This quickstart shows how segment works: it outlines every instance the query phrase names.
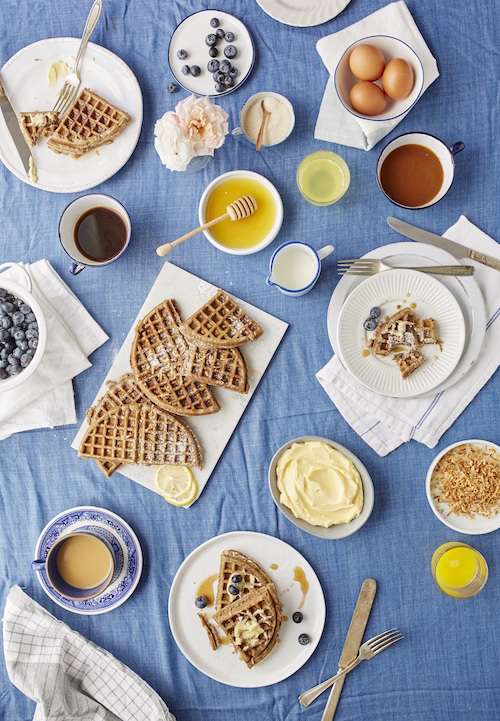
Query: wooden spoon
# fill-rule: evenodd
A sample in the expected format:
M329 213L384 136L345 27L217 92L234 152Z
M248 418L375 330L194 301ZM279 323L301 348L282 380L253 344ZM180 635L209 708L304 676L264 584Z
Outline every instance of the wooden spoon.
M159 256L163 256L170 252L172 248L189 238L225 219L229 218L233 221L243 219L252 216L258 208L256 200L253 196L247 195L240 197L231 203L226 208L226 213L212 220L182 236L171 243L167 243L157 248L156 252Z
M264 102L264 98L262 101L261 99L262 119L261 124L257 138L256 145L256 150L258 151L261 149L264 131L266 121L268 117L271 113L265 107Z

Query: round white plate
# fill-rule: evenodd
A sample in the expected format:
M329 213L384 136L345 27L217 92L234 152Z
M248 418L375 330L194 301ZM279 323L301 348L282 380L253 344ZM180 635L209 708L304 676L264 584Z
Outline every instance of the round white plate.
M178 25L171 37L168 52L168 60L171 71L178 83L186 90L198 95L208 95L214 97L224 96L240 87L250 74L255 62L255 48L251 37L245 25L236 17L228 13L217 10L203 10L189 16ZM235 37L233 42L228 43L224 38L220 39L216 46L219 51L216 60L220 61L225 59L224 48L230 44L237 48L237 57L228 61L238 69L238 74L234 81L234 85L221 93L215 92L215 83L212 72L207 69L208 62L212 59L209 55L209 46L205 43L205 39L208 34L216 32L217 28L212 28L209 21L215 17L219 19L219 27L226 32L232 32ZM202 71L198 77L182 74L181 69L184 65L198 65ZM182 48L189 54L185 60L180 60L177 56L177 52Z
M90 42L81 63L81 88L88 88L131 115L131 121L111 144L102 146L86 154L77 160L72 157L55 153L47 148L46 140L41 138L32 150L39 181L33 185L28 179L3 117L0 112L0 159L16 177L34 187L52 192L65 193L75 193L95 187L115 174L127 161L136 147L142 124L143 107L141 90L135 76L127 65L112 52ZM52 109L55 105L62 82L50 87L47 76L50 65L57 61L64 61L71 68L81 40L70 38L54 38L37 42L22 49L9 60L0 71L5 91L16 113Z
M474 439L460 441L449 446L436 456L429 468L426 478L426 493L429 504L436 517L444 524L455 531L463 534L472 535L480 535L489 533L500 528L500 513L489 518L478 516L471 518L457 515L451 512L448 504L440 502L435 499L430 487L432 477L435 466L447 452L456 447L467 444L480 447L487 447L491 448L500 454L500 446L488 441Z
M326 22L336 17L349 4L350 0L257 0L258 5L270 16L281 23L293 26L302 27L307 27L316 26Z
M452 293L435 278L413 270L398 269L384 272L369 277L350 294L339 315L338 326L339 355L348 371L368 389L392 397L413 397L437 387L453 370L462 356L465 340L465 322L459 305ZM405 306L414 310L422 318L432 317L436 320L438 336L442 344L429 344L420 349L420 353L426 357L425 363L404 380L391 354L384 358L368 352L368 342L375 333L364 330L363 324L373 306L378 306L382 312L381 319L392 315Z
M325 623L326 609L323 591L314 570L302 555L287 543L269 535L245 531L228 533L212 538L195 549L181 565L173 581L169 597L168 612L171 631L178 646L190 663L207 676L224 684L244 688L255 688L274 684L287 678L294 673L310 658L320 639ZM220 554L227 549L238 550L256 561L275 583L280 600L283 605L282 613L289 619L282 623L279 642L268 657L260 664L250 669L238 657L232 645L222 645L214 652L209 645L206 630L202 627L194 601L198 585L210 575L219 572ZM295 567L299 567L304 571L309 588L301 611L304 617L302 623L297 624L292 621L292 614L297 611L303 595L299 583L293 580ZM298 642L298 635L308 633L310 640L309 645L301 646ZM211 606L204 611L208 615L214 610ZM277 566L274 571L270 565Z
M466 328L466 339L463 355L453 372L428 394L434 395L450 387L466 374L476 360L480 352L486 331L486 315L483 296L477 283L473 277L465 277L437 276L440 282L452 292L460 306L463 314ZM409 242L402 242L378 247L362 257L384 259L391 265L404 267L421 265L460 265L459 261L445 251L432 245ZM343 304L352 291L363 282L364 277L344 275L339 281L332 295L327 312L327 330L333 350L338 354L337 322Z
M35 559L45 559L55 542L63 535L77 531L90 531L94 528L98 528L101 535L104 533L115 554L115 572L111 583L101 595L88 600L70 600L60 595L50 583L45 570L36 572L40 584L45 592L55 603L71 612L87 615L97 615L113 610L126 601L134 591L140 579L143 563L142 552L136 535L124 520L112 512L102 508L82 506L64 511L50 521L40 534L35 550Z
M330 540L335 540L347 537L360 529L366 522L370 516L374 505L374 489L372 480L366 468L354 454L343 446L329 439L313 436L304 436L292 440L283 445L274 455L269 466L268 481L272 497L279 510L295 525L311 535ZM328 528L312 525L300 518L296 518L290 509L280 502L280 493L277 486L276 468L280 457L284 451L294 443L303 443L309 441L318 441L328 444L346 456L356 467L361 477L363 486L364 500L362 511L355 519L348 523L333 525Z

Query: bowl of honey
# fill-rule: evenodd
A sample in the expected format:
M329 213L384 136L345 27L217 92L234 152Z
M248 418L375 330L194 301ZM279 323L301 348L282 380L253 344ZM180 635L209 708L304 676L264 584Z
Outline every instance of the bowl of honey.
M223 252L235 255L247 255L260 251L272 242L280 231L283 220L283 205L281 197L274 185L265 177L253 171L235 170L220 175L207 186L200 200L199 209L200 226L224 214L228 205L243 196L248 195L255 197L257 205L255 212L248 217L233 221L229 218L222 221L203 231L210 243Z

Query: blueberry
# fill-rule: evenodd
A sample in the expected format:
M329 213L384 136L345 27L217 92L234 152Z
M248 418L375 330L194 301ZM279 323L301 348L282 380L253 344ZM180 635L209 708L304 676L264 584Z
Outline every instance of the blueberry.
M238 73L238 69L236 67L232 66L229 71L228 73L230 77L234 78L237 77Z
M309 642L309 636L306 634L304 633L299 635L298 640L300 645L307 645Z
M218 39L216 35L217 34L211 33L206 36L205 41L208 46L212 46L216 44L218 40Z
M210 22L211 27L216 28L218 28L220 23L218 19L214 17L214 18L211 19Z
M19 365L19 358L16 357L12 354L10 354L7 359L9 364L15 366Z
M22 367L19 365L9 365L7 369L6 368L7 374L11 376L19 374L22 370Z
M374 331L377 327L378 325L377 321L374 318L370 317L364 321L363 326L366 330L370 331Z
M20 341L24 340L25 336L25 331L21 328L15 328L13 333L12 334L12 335L16 341Z
M179 49L177 52L177 58L181 60L185 60L188 56L188 54L186 50L184 49Z
M224 54L227 58L232 59L236 57L237 53L237 48L233 45L228 45L224 50Z
M0 369L5 369L8 365L8 361L5 359L0 359Z
M202 609L206 607L208 603L208 599L204 596L202 595L197 597L196 596L195 603L196 607Z
M192 65L190 69L190 72L194 77L198 77L200 75L201 71L200 67L196 65Z
M32 360L32 356L26 353L24 353L20 358L20 364L22 368L26 367L30 364Z
M11 313L14 311L15 307L13 303L8 301L4 301L1 305L2 310L6 313Z
M17 347L21 348L22 351L27 351L29 347L28 345L28 341L24 340L18 340L17 342L16 340Z
M232 584L228 586L228 591L230 595L235 596L239 595L240 592L238 587Z
M231 63L228 60L224 59L220 62L219 68L224 74L228 73L231 67Z
M235 38L234 33L230 32L226 32L224 38L225 36L225 40L229 43L231 43L233 42Z
M2 328L0 328L0 342L4 341L5 340L9 337L9 333L8 329Z
M223 83L225 87L231 87L233 84L233 78L229 75L225 75L224 78Z
M0 360L7 360L9 353L10 355L10 350L4 347L0 352Z
M15 326L19 326L24 323L25 319L25 317L23 313L19 310L12 314L12 319L13 323Z
M23 352L21 348L20 347L16 347L12 352L12 356L17 359L20 359L21 355L23 355Z
M213 78L216 83L222 83L224 77L224 73L221 71L219 70L213 73Z
M36 348L28 348L26 352L28 355L33 356L34 356L35 352L36 352Z
M213 73L219 70L219 61L215 59L212 59L208 62L207 67L208 71Z
M231 581L236 584L241 583L242 579L242 577L240 574L236 574L231 577Z
M32 349L36 349L38 346L38 338L30 338L28 341L28 347Z
M35 321L32 322L28 324L28 329L32 331L38 331L38 323Z
M191 70L189 65L184 65L183 67L182 65L181 71L183 75L189 75Z
M220 82L217 82L215 85L215 89L217 93L221 93L224 92L225 88L224 84Z
M25 315L31 312L31 308L26 303L22 303L20 307L19 306L19 310L25 314Z
M216 32L216 35L218 39L220 39L224 38L225 34L223 29L222 28L218 28Z
M214 46L213 46L209 48L209 55L211 58L215 58L218 56L219 52L218 48L217 48Z
M4 299L7 295L8 294L6 290L4 288L0 288L0 299Z
M168 88L167 88L169 93L176 93L179 89L179 85L178 87L177 83L172 82L168 84Z
M4 369L0 367L0 380L3 380L9 377L9 376L8 372Z
M299 611L293 613L292 620L296 623L301 623L303 619L303 614Z
M27 312L29 313L25 314L25 319L27 323L30 323L36 321L36 318L33 312Z
M370 311L370 317L375 319L379 317L380 317L382 311L381 310L379 307L373 307Z

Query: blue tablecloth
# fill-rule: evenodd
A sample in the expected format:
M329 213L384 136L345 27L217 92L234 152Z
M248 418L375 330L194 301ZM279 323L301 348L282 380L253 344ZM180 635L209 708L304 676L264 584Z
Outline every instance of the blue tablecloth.
M178 23L191 12L212 7L207 1L107 0L92 40L119 55L137 75L144 96L144 122L137 149L122 170L98 188L124 202L134 225L130 249L117 263L72 277L58 241L57 226L62 210L76 195L54 195L28 186L0 166L0 260L49 260L111 337L91 358L93 367L74 380L79 423L84 415L162 265L154 248L195 226L199 196L209 180L230 169L252 169L270 178L282 195L286 217L279 237L268 249L247 258L223 254L201 238L178 247L171 261L290 323L289 329L201 497L188 512L169 506L158 495L118 475L107 481L94 464L79 460L70 446L77 426L18 434L0 443L0 607L16 582L49 611L124 662L154 687L181 721L233 720L242 716L275 719L321 718L323 701L302 711L296 695L334 672L361 583L366 576L377 579L378 591L365 637L396 625L405 632L405 640L372 662L363 665L346 681L337 713L339 720L476 721L499 718L499 533L467 538L447 529L431 512L425 496L425 472L437 452L452 442L473 437L499 442L500 375L495 375L432 450L413 441L381 459L349 428L314 377L332 355L326 329L326 310L337 279L334 262L400 239L384 222L391 213L441 234L463 214L487 233L500 240L498 110L498 14L495 0L408 1L408 6L439 65L440 77L389 138L411 129L433 133L449 144L462 139L466 149L456 158L457 174L451 192L437 205L416 213L395 210L376 187L375 168L380 146L369 153L313 140L313 130L328 74L315 49L316 40L349 25L386 4L384 0L353 0L338 17L319 27L295 28L275 22L252 0L225 2L222 8L244 20L256 44L256 65L245 86L220 100L236 127L242 104L250 94L267 88L288 96L296 111L296 127L287 143L258 153L243 137L229 137L207 168L193 176L170 172L162 166L153 146L153 123L185 93L170 96L166 89L172 78L167 61L168 40ZM221 685L194 669L175 645L167 620L167 601L173 577L186 555L213 535L240 529L271 533L300 550L317 571L328 603L324 636L310 661L293 676L274 686L250 691ZM135 529L144 551L145 569L136 593L123 605L105 616L76 616L56 606L42 591L30 566L39 532L56 513L78 505L96 505L115 511ZM276 510L267 487L268 464L277 447L303 433L330 437L353 451L368 468L375 485L375 506L369 522L354 536L334 543L301 532ZM42 0L28 6L13 0L2 0L1 64L27 44L48 37L79 36L91 2ZM300 299L287 298L264 284L270 256L280 241L293 238L311 242L317 249L330 242L336 245L313 292ZM458 601L441 594L431 577L430 560L435 547L448 540L471 541L489 561L490 577L484 590L472 600ZM351 170L351 187L339 205L316 209L301 198L294 179L299 160L313 150L329 147L343 155ZM0 661L0 717L9 721L28 721L35 705L9 683L4 663Z

